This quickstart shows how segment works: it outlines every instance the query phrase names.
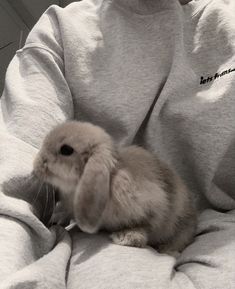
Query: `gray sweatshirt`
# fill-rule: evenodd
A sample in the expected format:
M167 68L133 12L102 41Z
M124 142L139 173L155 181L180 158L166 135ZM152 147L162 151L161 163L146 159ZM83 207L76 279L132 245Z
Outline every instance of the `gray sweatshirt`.
M64 9L54 6L49 8L32 30L23 49L19 50L8 67L4 91L1 98L0 115L0 228L5 238L1 237L0 256L2 260L0 267L0 288L64 288L67 263L71 253L70 235L64 231L62 243L57 240L61 228L47 228L41 221L50 210L44 208L45 195L30 184L28 177L32 169L32 162L46 133L57 124L69 119L89 121L105 128L114 138L117 143L127 145L136 143L154 152L177 171L192 191L201 209L209 209L210 213L206 220L216 219L217 213L235 209L235 61L235 4L233 0L195 0L184 6L175 0L85 0L75 2ZM178 263L178 270L184 271L184 277L177 275L176 279L185 278L191 274L190 267L185 267L187 262L197 262L193 251ZM80 288L96 288L95 276L92 285L89 277L80 274L88 284ZM231 211L223 216L235 223L235 213ZM217 259L222 263L226 255L218 253ZM230 267L222 270L228 272L234 265L235 256L230 263ZM235 241L234 228L227 238ZM20 280L25 287L11 287ZM219 287L201 287L206 288L229 288L225 283ZM195 268L199 280L203 280L203 276ZM142 288L130 283L126 288ZM29 282L35 281L38 287L30 287ZM119 288L115 287L97 285L97 288ZM230 274L222 281L230 282ZM211 262L210 253L208 259L199 262ZM155 288L150 283L145 288ZM71 288L77 288L71 280ZM181 288L175 283L172 288ZM80 242L75 232L75 239Z

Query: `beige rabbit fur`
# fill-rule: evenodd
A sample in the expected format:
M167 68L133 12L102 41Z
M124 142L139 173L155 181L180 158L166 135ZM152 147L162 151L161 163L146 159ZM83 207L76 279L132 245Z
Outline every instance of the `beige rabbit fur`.
M83 232L94 233L100 230L105 230L112 233L111 237L114 242L120 245L142 247L148 245L155 246L160 251L182 251L193 239L196 226L196 214L191 194L178 176L165 164L157 158L157 156L138 146L119 147L115 145L110 135L101 128L90 123L74 121L69 121L54 128L46 137L34 163L34 172L38 177L55 186L59 189L68 214L74 219Z

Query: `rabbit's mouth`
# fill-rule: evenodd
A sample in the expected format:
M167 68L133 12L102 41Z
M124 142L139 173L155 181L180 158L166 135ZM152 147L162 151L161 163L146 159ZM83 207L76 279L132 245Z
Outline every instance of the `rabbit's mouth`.
M48 179L49 181L49 179L57 177L56 174L54 174L48 167L47 170L45 174L46 181Z
M79 176L77 171L76 166L69 166L65 164L62 163L56 164L55 163L51 164L49 162L48 167L48 176L63 180L65 182L74 182L78 180Z

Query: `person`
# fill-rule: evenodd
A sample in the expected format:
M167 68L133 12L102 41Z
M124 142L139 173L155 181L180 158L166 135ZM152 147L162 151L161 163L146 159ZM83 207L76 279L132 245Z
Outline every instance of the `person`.
M45 12L30 33L24 47L17 51L7 70L4 90L1 100L0 125L0 232L0 289L27 288L60 288L109 289L113 288L210 289L235 289L235 121L235 65L234 61L235 43L235 4L233 0L194 0L190 1L166 0L85 0L72 3L63 9L53 5ZM30 181L33 161L45 135L53 126L69 119L74 119L92 122L105 128L113 137L117 143L125 145L136 143L156 153L180 174L194 195L200 208L197 233L194 242L185 249L177 259L166 254L160 254L150 246L144 249L114 245L105 233L91 235L80 232L75 228L68 232L59 226L47 226L45 215L50 215L51 207L46 208L46 188L35 187Z

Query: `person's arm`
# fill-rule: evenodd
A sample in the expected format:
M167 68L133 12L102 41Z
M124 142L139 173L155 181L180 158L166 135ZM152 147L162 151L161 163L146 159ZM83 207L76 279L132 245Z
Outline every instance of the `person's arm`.
M48 210L43 202L47 202L46 190L40 190L39 186L33 184L31 179L32 163L45 134L57 123L73 118L73 103L71 94L64 75L63 53L60 36L59 25L57 21L55 10L60 8L52 7L43 15L30 34L24 48L18 51L9 66L6 75L4 92L0 100L0 206L0 283L13 274L47 253L55 244L55 234L44 226L41 222Z

